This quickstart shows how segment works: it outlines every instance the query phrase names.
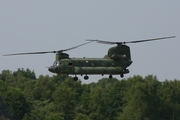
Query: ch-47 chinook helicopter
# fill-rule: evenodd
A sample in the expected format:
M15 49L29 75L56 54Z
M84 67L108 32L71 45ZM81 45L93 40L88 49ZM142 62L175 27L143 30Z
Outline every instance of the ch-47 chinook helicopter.
M76 82L78 79L78 77L76 75L84 75L84 79L86 80L89 79L88 75L91 74L99 74L101 75L108 74L110 79L114 76L111 75L120 75L120 77L124 77L124 73L125 74L129 73L129 70L126 68L130 66L132 62L130 52L130 47L124 44L131 43L137 43L151 41L166 39L170 38L174 38L176 36L168 36L170 37L165 37L149 39L133 41L125 42L115 42L100 40L87 40L88 42L79 45L74 47L62 50L56 51L36 52L21 53L11 54L7 54L3 56L7 56L16 55L35 54L41 54L52 53L56 53L56 58L54 64L50 67L48 69L50 72L55 73L59 75L62 74L71 75L75 75L75 76L74 79ZM70 58L68 54L62 52L64 52L79 47L86 44L90 43L92 42L96 42L106 44L117 44L117 46L113 47L111 47L108 51L107 55L104 56L104 58Z

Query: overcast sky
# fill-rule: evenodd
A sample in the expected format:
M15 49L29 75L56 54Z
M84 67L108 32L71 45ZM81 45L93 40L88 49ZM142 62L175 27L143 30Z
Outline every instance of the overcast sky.
M55 58L55 54L37 55L14 56L8 57L4 57L3 54L12 53L25 52L44 51L65 49L71 47L84 43L86 39L97 39L113 41L126 41L137 40L169 36L175 36L177 38L158 41L134 44L128 44L131 48L131 56L133 63L129 68L130 72L129 74L125 75L125 78L132 77L136 75L146 76L150 74L156 75L160 81L167 79L171 80L178 79L180 80L180 42L179 38L180 30L180 0L153 0L149 1L141 0L98 0L75 0L68 1L66 0L31 0L27 1L21 0L12 1L8 0L1 0L0 5L0 71L8 69L14 71L20 68L29 68L30 70L34 70L37 76L41 75L54 75L46 69L53 64ZM99 58L104 57L110 47L114 46L95 43L92 43L67 52L72 57L82 57ZM88 82L97 82L99 78L108 77L108 74L102 77L101 75L97 76L90 75ZM113 76L119 79L119 76ZM84 81L82 77L80 78Z

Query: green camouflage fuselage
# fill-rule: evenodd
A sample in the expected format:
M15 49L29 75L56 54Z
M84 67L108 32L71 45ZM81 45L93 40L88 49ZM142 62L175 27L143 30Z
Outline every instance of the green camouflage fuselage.
M49 69L50 72L58 74L75 74L73 75L82 74L80 75L87 74L109 74L113 75L116 74L123 74L127 73L125 71L128 66L131 65L132 62L130 56L130 51L128 46L122 45L120 46L110 48L107 55L103 58L69 58L69 55L65 53L57 54L56 55L56 59L53 65Z

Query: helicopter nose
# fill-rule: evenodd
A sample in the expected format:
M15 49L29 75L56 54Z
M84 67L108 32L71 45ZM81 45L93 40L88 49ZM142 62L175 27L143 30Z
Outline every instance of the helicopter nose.
M51 66L47 69L51 72L53 72L53 67Z
M57 73L60 69L61 71L60 66L52 66L48 68L49 71L53 73Z

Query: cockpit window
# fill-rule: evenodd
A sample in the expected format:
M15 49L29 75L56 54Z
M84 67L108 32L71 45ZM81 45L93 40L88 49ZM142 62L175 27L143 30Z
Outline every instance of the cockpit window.
M59 66L61 64L60 61L55 61L54 64L54 66Z
M60 63L58 60L56 65L58 66Z

